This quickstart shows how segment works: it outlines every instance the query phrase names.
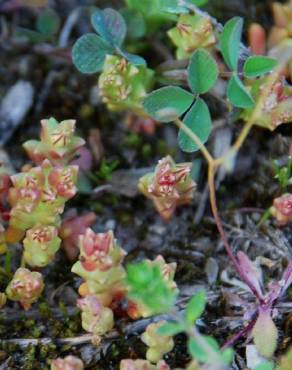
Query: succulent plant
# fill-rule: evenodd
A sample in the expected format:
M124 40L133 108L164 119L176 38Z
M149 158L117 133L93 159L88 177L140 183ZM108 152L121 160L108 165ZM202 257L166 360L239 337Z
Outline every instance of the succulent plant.
M214 33L213 27L210 19L202 16L198 14L190 15L192 14L181 14L179 17L176 27L175 27L168 31L168 35L177 48L176 55L178 59L182 59L189 58L194 51L199 48L207 48L212 46L216 43L216 39Z
M23 240L24 252L23 256L26 263L28 263L30 266L43 267L49 264L53 259L55 254L58 250L61 244L61 240L58 236L58 230L56 227L48 225L37 225L27 231L25 239Z
M77 190L75 185L77 180L78 166L54 167L48 160L44 160L41 166L32 168L25 172L11 176L13 186L10 190L9 199L11 205L10 220L9 226L14 229L24 231L39 224L59 226L60 222L59 214L63 213L65 202L74 196Z
M160 322L150 324L147 326L146 331L142 334L141 338L144 343L149 347L146 353L146 359L152 363L156 363L163 358L164 355L172 350L174 346L174 342L172 336L162 336L157 333L157 329L166 323L166 321L158 321Z
M78 298L77 305L82 311L81 316L82 322L82 326L84 330L97 336L100 336L111 330L114 326L113 313L111 309L102 305L102 304L95 295L89 295L79 299Z
M29 309L33 303L37 301L41 294L44 288L43 277L39 272L33 272L25 268L19 268L15 273L12 279L6 289L6 294L9 299L15 301L19 301L25 310Z
M84 365L82 361L78 358L74 356L70 355L68 357L67 355L64 359L60 358L59 358L52 360L51 365L51 370L82 370L84 369Z
M121 264L125 255L124 250L118 246L113 234L112 231L96 234L92 229L88 228L85 233L79 237L79 243L80 253L79 260L72 266L72 271L83 278L85 280L85 284L80 287L79 292L82 296L90 294L94 294L97 295L104 305L109 305L116 295L118 295L125 289L123 285L123 280L125 276L125 271Z
M166 220L170 219L178 206L190 203L192 199L194 190L196 188L196 184L192 179L190 174L191 170L191 163L184 163L176 164L170 156L167 156L159 161L158 164L153 172L147 174L140 179L138 186L141 192L147 197L153 200L155 206L160 215Z
M84 145L85 141L81 138L74 135L76 120L65 120L59 123L55 118L41 120L41 126L40 141L34 140L29 140L23 145L30 159L40 166L44 160L47 159L54 165L66 165L73 159L78 149L79 149Z
M174 280L174 278L176 267L176 263L169 263L168 265L160 254L152 261L148 259L144 261L144 265L135 267L130 270L131 266L129 267L127 276L128 288L130 288L130 298L127 311L129 316L134 319L151 316L153 312L159 313L161 309L164 309L163 305L168 306L172 304L177 292L177 286ZM139 277L138 270L142 271ZM147 306L145 303L147 300Z
M286 193L281 196L274 199L272 207L270 209L271 214L275 217L279 225L285 225L290 222L292 222L292 194L288 193Z
M107 104L108 109L114 111L120 111L129 110L140 115L145 115L142 105L143 100L146 96L153 83L153 71L143 66L135 66L119 56L107 55L98 83L103 102Z
M263 107L260 114L259 114L255 123L258 126L274 131L278 126L282 124L291 122L292 116L292 89L289 87L284 85L284 79L278 79L273 85L268 87L267 82L267 77L265 77L260 79L252 81L250 85L250 90L251 94L257 103L261 98L263 91L270 90L263 104ZM241 115L241 117L247 121L252 113L252 109L244 109Z
M144 360L139 359L137 360L125 359L121 361L120 366L120 370L170 370L169 366L163 361L159 361L157 365L154 365L149 362L150 361Z

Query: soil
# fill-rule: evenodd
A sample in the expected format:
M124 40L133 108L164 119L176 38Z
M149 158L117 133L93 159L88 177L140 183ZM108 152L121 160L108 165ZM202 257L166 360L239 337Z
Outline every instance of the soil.
M93 128L99 130L104 154L95 163L91 171L94 176L87 176L80 186L83 191L69 204L81 213L92 210L98 215L94 228L97 232L112 229L123 248L128 252L125 262L136 261L146 257L152 259L161 253L168 262L177 262L176 281L180 288L179 308L183 309L185 300L202 286L208 293L208 306L199 324L200 331L214 335L221 345L242 327L244 309L232 305L231 294L240 293L248 302L254 300L249 293L244 293L239 285L230 280L238 278L226 255L210 211L206 191L206 166L198 154L194 156L185 155L177 148L175 127L159 125L153 135L135 134L126 127L123 115L109 113L96 95L97 76L84 76L75 69L69 58L71 46L77 37L90 29L83 11L60 58L58 52L58 36L43 44L24 42L15 37L15 30L20 27L34 30L35 12L29 8L0 14L0 56L0 96L4 97L8 90L20 80L29 81L34 90L34 97L30 108L17 127L11 133L2 148L16 172L28 161L20 144L39 135L39 120L52 116L59 120L75 117L80 136L87 138ZM116 319L116 331L110 334L99 348L88 340L83 343L79 338L85 334L81 327L80 314L75 305L80 279L70 272L72 264L61 249L53 263L43 270L46 284L45 292L39 302L25 313L16 303L8 302L0 312L0 369L49 369L49 359L72 354L82 358L88 369L113 370L119 368L119 360L126 358L144 358L146 349L138 335L145 327L145 320L135 323L123 316ZM272 133L255 128L241 150L232 173L222 175L217 188L219 206L224 226L233 249L245 251L253 259L258 258L262 263L265 281L279 279L292 254L292 226L279 228L272 219L259 228L256 226L262 214L279 190L278 184L274 177L273 159L285 163L291 143L291 125L283 125ZM151 167L163 156L170 153L179 161L198 159L197 191L194 202L190 205L179 209L169 223L163 222L149 201L134 191L126 196L120 186L114 186L115 172L111 178L104 178L100 170L102 157L108 163L117 162L115 170L122 171L124 188L134 188L139 170ZM270 1L234 0L230 1L209 1L208 12L222 22L235 15L246 16L247 22L258 21L268 29L272 23L269 7ZM278 311L276 322L280 334L277 355L283 354L291 344L292 321L291 310L286 304L291 298L291 289ZM165 358L171 368L183 367L189 362L184 335L175 337L176 348ZM77 5L103 5L98 1L68 1L51 1L63 23ZM209 144L211 148L226 135L237 136L242 123L216 125ZM244 369L246 340L241 340L235 344L236 355L232 369ZM15 245L12 250L11 270L15 270L20 262L21 246ZM217 120L226 114L221 107L209 97L213 117ZM6 276L0 274L0 291L4 291L8 281ZM162 57L154 56L150 63L154 65ZM52 51L47 51L46 44L53 45ZM6 257L1 256L1 267ZM105 1L106 7L114 1ZM112 188L103 187L112 183ZM76 338L66 342L65 338Z

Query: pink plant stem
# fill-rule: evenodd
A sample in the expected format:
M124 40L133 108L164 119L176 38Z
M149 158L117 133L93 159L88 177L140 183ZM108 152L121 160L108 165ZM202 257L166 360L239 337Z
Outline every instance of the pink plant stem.
M236 341L250 332L253 328L256 322L256 319L258 318L254 318L244 327L238 332L229 338L224 344L221 348L221 350L223 350L229 347L232 347Z
M232 251L228 241L223 227L221 221L218 210L216 198L215 184L214 181L215 169L213 165L209 165L208 178L208 182L210 193L210 202L212 211L217 228L219 232L225 248L227 254L234 265L237 271L241 278L247 285L250 289L256 298L257 298L261 304L263 300L259 295L254 286L247 280L245 275L241 267Z

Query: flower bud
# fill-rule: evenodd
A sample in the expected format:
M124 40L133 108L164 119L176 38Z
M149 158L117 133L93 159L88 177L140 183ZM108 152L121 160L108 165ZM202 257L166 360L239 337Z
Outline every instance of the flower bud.
M58 250L60 246L61 240L58 236L58 232L57 228L53 226L48 226L38 225L30 229L26 232L26 236L23 242L24 248L24 252L23 256L26 263L27 263L31 266L43 267L49 264L53 259L55 254Z
M154 172L147 174L140 179L138 186L141 192L147 197L153 200L155 206L160 215L166 220L170 219L178 206L190 203L193 196L194 189L196 188L196 184L192 179L190 175L191 167L191 163L186 163L176 164L170 156L167 156L160 160L154 171Z
M146 96L153 83L153 71L143 66L135 66L118 56L107 55L98 83L103 102L107 104L108 109L114 111L122 111L129 110L140 115L145 115L142 105L143 100Z
M112 329L114 325L113 314L112 310L107 307L103 306L96 296L92 295L89 295L83 298L77 300L77 306L82 310L81 316L82 322L82 326L84 330L97 336L103 335Z
M211 21L209 17L205 17L198 14L190 15L192 14L183 14L179 16L177 26L168 31L168 35L177 48L176 55L178 59L184 59L189 58L194 51L199 48L207 48L214 45L216 43L216 39L214 35L214 32Z
M156 363L163 358L164 355L172 350L174 346L174 342L171 336L162 336L157 333L157 330L167 322L165 321L161 321L156 323L153 323L147 326L146 331L142 334L141 339L149 348L146 353L146 359L152 363Z
M51 163L55 165L66 165L72 160L78 149L82 147L85 143L83 139L74 135L76 120L66 120L59 123L53 118L52 118L41 121L42 129L41 127L40 141L34 140L28 141L23 145L30 159L39 165L46 159L50 160Z
M44 288L43 277L39 272L32 272L25 268L19 268L15 273L13 278L10 282L6 289L7 297L11 300L15 301L19 301L22 306L26 310L30 308L32 303L36 302L41 294Z
M74 356L70 355L68 356L67 356L63 359L59 358L52 360L51 365L51 370L83 370L84 368L83 362L78 358Z
M281 196L277 198L275 198L273 202L273 206L270 209L271 214L275 217L277 221L280 226L285 225L290 222L292 222L292 194L288 193L286 193Z

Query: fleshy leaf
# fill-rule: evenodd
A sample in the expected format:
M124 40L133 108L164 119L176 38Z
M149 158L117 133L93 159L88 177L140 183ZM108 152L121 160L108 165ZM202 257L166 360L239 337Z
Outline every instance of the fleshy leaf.
M210 114L208 107L204 101L200 98L198 98L195 103L188 112L184 118L183 123L195 133L203 144L206 142L209 136L212 129L212 124ZM186 152L193 152L199 150L199 145L193 142L191 138L181 129L179 130L178 139L179 145L182 150Z
M85 73L94 73L100 71L102 68L107 54L113 54L113 48L109 45L101 38L95 34L90 33L83 36L77 40L73 47L72 52L72 56L73 62L76 67L80 72Z
M270 310L265 309L260 311L256 322L253 328L252 333L255 345L257 350L260 355L266 358L271 358L276 350L278 334L278 331L272 319Z
M218 77L218 69L217 64L214 59L209 52L203 49L197 49L192 56L188 68L188 83L191 89L194 93L203 94L210 90L214 85Z
M242 32L243 23L243 19L239 17L234 17L225 24L223 31L220 37L220 45L223 56L226 63L231 70L237 70L238 59L239 57L240 43Z
M91 22L94 28L99 35L107 42L113 46L121 46L125 38L127 30L126 23L124 19L118 12L110 8L106 8L108 9L100 10L94 12L91 18Z
M147 113L154 119L161 122L169 122L174 120L181 116L189 107L193 100L193 95L185 90L179 87L173 86L167 86L154 91L147 96L144 102L144 108Z
M227 90L227 95L230 101L235 107L244 108L249 108L253 107L254 103L254 101L252 97L248 91L246 89L239 77L235 75L233 75L229 81L228 83Z
M194 338L190 338L188 342L188 349L193 358L200 362L207 363L209 358L209 354L207 352ZM206 341L206 346L211 346L214 350L219 352L219 347L215 339L211 337L207 336L201 336L202 340Z
M266 73L271 71L278 63L276 59L264 56L250 56L245 62L243 67L244 75L248 78L252 78L260 76Z

